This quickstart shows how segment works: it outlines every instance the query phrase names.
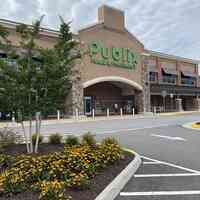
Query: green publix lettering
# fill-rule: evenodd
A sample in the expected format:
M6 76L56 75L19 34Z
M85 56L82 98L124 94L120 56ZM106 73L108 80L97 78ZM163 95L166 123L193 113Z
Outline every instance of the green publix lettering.
M92 63L103 65L112 65L129 69L135 69L135 68L137 64L138 57L134 52L127 48L116 48L114 47L110 49L108 48L103 47L103 45L99 42L95 41L89 44L89 48L91 60Z

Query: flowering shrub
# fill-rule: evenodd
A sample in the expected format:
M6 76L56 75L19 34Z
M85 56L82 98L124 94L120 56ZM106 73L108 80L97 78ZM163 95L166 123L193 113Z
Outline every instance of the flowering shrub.
M40 184L39 182L40 194L39 199L42 200L69 200L71 199L70 195L69 197L65 197L64 192L64 186L65 186L64 182L59 182L58 180L50 181L43 180Z
M66 187L76 187L74 188L86 187L89 183L90 178L94 177L99 170L105 167L111 163L121 158L122 154L121 148L118 143L114 140L110 140L99 145L97 143L95 147L87 144L78 145L70 147L65 145L64 151L59 153L55 153L47 155L35 157L28 155L18 156L15 160L11 167L6 170L5 172L0 174L0 190L6 193L15 193L22 192L29 189L32 184L32 189L40 192L40 196L39 196L41 200L58 200L71 199L65 196L64 193Z

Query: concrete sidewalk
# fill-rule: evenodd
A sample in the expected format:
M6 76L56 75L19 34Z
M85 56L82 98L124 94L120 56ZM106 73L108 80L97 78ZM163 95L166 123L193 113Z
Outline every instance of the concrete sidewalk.
M184 115L196 113L200 113L200 111L184 111L180 112L171 112L161 113L158 115L163 116L173 116Z
M74 118L70 118L60 119L61 120L54 119L42 120L42 125L59 124L76 123L87 122L91 122L107 120L115 120L130 119L147 118L151 117L155 117L158 115L152 115L154 114L148 115L139 114L135 115L128 115L118 116L120 115L114 116L105 116L91 117L80 116L78 119ZM20 126L20 124L15 122L11 122L11 121L9 122L0 122L0 128L7 127L16 127ZM28 126L29 125L29 121L25 121L24 124L24 126Z
M196 113L200 113L200 111L185 111L181 112L176 112L162 113L152 114L154 113L140 114L134 115L112 116L108 116L110 117L105 116L101 116L95 117L94 118L90 117L80 116L78 119L74 118L69 118L57 120L57 119L42 120L42 125L59 124L75 123L88 122L93 122L106 120L121 120L130 119L149 118L153 118L161 116L173 116L186 115ZM0 122L0 128L7 127L19 127L20 125L19 123L13 122ZM26 121L24 122L24 126L28 126L30 122ZM34 126L34 121L33 124Z

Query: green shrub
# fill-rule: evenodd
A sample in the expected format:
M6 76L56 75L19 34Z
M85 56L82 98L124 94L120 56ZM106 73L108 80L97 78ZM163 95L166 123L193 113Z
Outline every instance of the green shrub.
M82 137L82 144L85 145L86 144L92 147L95 147L96 145L96 141L93 135L89 132L87 133L85 133Z
M61 144L63 136L62 138L62 135L58 134L60 133L56 133L49 136L49 143L54 144Z
M15 159L14 157L10 156L11 155L0 154L0 170L1 172L4 171L10 167L12 167L10 166L14 163Z
M109 138L104 138L101 143L103 144L101 145L108 145L112 144L119 145L119 144L118 140L113 137L107 137Z
M36 144L37 134L35 132L32 136L32 141L34 145ZM39 144L41 144L43 140L43 136L41 134L39 137Z
M16 133L15 133L11 130L7 128L2 129L4 130L0 130L0 150L1 150L6 147L16 143L17 142L17 138Z
M74 136L68 136L65 141L65 143L66 145L71 147L72 146L79 145L80 144L79 141L78 137Z

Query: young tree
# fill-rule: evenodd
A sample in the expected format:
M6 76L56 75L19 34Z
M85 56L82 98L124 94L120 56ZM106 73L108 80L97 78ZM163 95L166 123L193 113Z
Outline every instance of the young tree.
M72 79L74 71L73 67L77 59L80 59L81 55L78 49L78 43L73 39L69 24L64 22L61 17L61 22L59 34L55 45L49 49L37 46L36 40L39 36L41 30L40 25L43 17L42 17L31 26L23 24L17 26L16 30L20 37L20 45L19 47L20 53L17 53L16 66L5 61L0 61L0 104L3 105L0 110L4 111L6 107L11 111L15 111L20 119L23 128L27 146L27 152L32 153L33 151L32 136L32 120L37 112L37 118L36 129L37 137L34 151L37 152L40 132L40 125L38 112L44 114L48 114L49 111L57 109L61 109L64 107L66 98L72 86ZM29 122L29 143L25 130L23 122L28 118ZM1 37L6 41L8 37L8 32L4 29L0 27ZM10 48L10 42L5 46Z

